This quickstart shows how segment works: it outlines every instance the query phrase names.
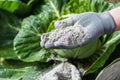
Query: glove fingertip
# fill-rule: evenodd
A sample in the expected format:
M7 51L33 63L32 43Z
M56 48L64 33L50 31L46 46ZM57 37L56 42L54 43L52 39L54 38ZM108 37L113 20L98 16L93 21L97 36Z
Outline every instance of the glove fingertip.
M68 49L75 48L73 46L69 45L68 45L63 42L58 41L57 43L56 41L54 45L56 45L54 46L60 49Z
M52 42L48 41L45 43L45 48L53 48L54 46L54 44Z

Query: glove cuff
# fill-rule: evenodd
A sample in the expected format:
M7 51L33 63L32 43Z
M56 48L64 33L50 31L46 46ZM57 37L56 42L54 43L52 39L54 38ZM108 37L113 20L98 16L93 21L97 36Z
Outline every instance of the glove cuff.
M110 34L115 31L115 27L116 25L114 20L111 14L107 11L107 12L100 13L100 18L103 24L104 30L105 35L106 34Z

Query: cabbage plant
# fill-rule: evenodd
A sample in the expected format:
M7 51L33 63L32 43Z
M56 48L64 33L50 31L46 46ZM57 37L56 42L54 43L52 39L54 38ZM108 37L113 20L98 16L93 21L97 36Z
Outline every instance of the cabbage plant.
M82 47L80 47L73 49L55 49L55 52L59 55L66 58L80 59L82 59L87 58L91 56L91 55L95 53L95 52L99 46L99 40L97 40L99 39L95 40L92 42Z
M101 70L108 64L107 61L114 52L113 52L118 44L120 43L120 31L114 33L110 35L105 35L89 44L83 47L78 48L71 50L63 50L45 49L40 46L40 38L43 33L46 33L54 29L54 22L58 20L63 19L72 15L90 11L97 12L101 12L109 10L117 6L116 5L116 4L109 3L102 0L27 0L29 1L23 0L17 0L11 1L7 0L9 1L0 1L0 27L1 25L0 34L0 80L37 80L38 75L42 75L40 74L47 72L45 71L51 69L56 65L62 63L62 61L66 61L69 62L74 65L79 69L83 68L82 76L83 74L83 78L88 78L86 77L92 74L93 78L95 78L100 71ZM94 80L92 79L87 79L90 80Z

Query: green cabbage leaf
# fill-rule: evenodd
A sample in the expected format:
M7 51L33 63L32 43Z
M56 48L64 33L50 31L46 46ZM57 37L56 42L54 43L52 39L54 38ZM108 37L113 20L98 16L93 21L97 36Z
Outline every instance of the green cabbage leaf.
M24 61L29 62L37 61L46 62L50 60L51 57L52 59L52 55L50 51L46 49L41 48L40 45L40 36L47 31L47 29L51 22L55 19L60 17L60 13L63 7L65 5L66 1L62 0L47 0L45 4L40 6L41 7L40 14L34 15L32 15L26 18L22 21L22 25L21 26L22 28L16 36L14 40L14 49L16 52L18 56L18 58ZM65 4L63 5L61 4Z

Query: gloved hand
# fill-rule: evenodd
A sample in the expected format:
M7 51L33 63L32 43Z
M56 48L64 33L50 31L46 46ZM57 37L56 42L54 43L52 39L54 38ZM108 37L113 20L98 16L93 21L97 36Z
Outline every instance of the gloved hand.
M87 12L85 13L79 14L69 18L59 21L58 20L55 24L56 29L51 32L43 34L41 37L41 46L47 48L64 48L62 49L69 48L74 48L78 47L83 46L94 40L98 38L104 34L108 34L112 33L115 29L115 25L116 26L114 21L112 17L109 12L99 13L91 12Z

